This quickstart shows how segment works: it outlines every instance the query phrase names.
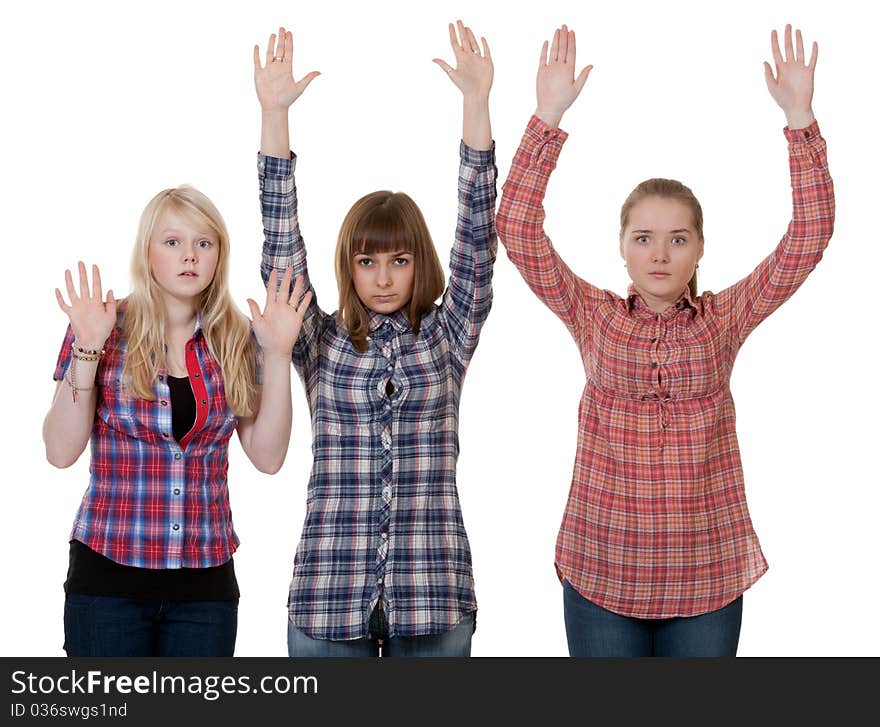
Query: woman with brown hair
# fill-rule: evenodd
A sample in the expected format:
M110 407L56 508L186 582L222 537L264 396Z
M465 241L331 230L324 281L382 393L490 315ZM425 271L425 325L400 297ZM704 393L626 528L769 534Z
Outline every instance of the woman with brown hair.
M459 402L463 379L491 305L491 281L496 252L494 216L496 174L488 105L494 67L484 38L481 50L470 28L448 26L457 67L435 59L463 94L464 114L458 183L458 225L451 257L449 285L443 290L444 274L420 209L406 194L380 191L356 201L343 222L335 254L340 310L327 315L312 298L291 360L305 385L312 421L314 463L307 493L307 516L295 558L289 597L288 650L291 656L469 656L476 611L470 552L456 489ZM255 83L262 110L261 152L258 163L265 240L262 267L264 281L276 270L291 266L311 292L303 240L300 233L288 129L288 109L317 74L312 72L296 83L292 75L292 34L283 29L270 37L264 65L254 48Z
M498 216L498 231L511 259L531 288L566 325L580 349L588 379L580 402L578 447L570 493L556 547L556 568L563 585L566 628L571 656L735 656L739 635L743 594L768 568L748 515L729 382L736 354L750 332L794 293L819 261L833 229L834 199L825 146L811 109L817 45L807 63L799 30L793 47L790 25L786 29L784 59L774 30L771 41L776 73L765 63L767 89L786 114L793 201L792 221L778 246L749 276L720 292L697 294L696 269L703 252L702 211L691 190L676 180L652 179L637 186L621 209L620 250L633 284L625 298L585 282L564 263L543 231L545 189L567 134L558 128L563 114L583 89L591 66L575 77L575 35L563 25L542 49L537 81L538 108L528 125L505 185Z

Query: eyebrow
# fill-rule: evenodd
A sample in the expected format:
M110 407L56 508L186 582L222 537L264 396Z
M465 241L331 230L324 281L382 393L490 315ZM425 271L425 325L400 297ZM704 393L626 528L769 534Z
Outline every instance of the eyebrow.
M679 228L668 231L670 234L675 233L688 233L692 231L688 228ZM636 234L653 233L653 230L645 229L639 230L633 230L631 234Z
M374 255L385 254L389 255L393 257L397 257L403 255L414 255L412 252L404 250L404 251L393 252L387 253L377 253L359 252L355 252L354 255L360 255L369 257Z
M180 231L173 228L168 228L161 231L159 235L162 237L170 235L180 236L181 235ZM197 237L201 238L216 239L216 235L212 233L204 232L197 232Z

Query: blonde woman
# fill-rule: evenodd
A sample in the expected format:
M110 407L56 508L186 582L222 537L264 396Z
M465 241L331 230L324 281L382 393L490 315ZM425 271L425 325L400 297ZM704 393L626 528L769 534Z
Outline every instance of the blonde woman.
M158 193L143 211L133 254L131 294L117 305L111 290L103 297L100 271L93 265L90 287L85 266L80 261L78 291L69 270L65 274L68 300L56 289L57 302L71 321L55 366L56 394L42 429L48 461L59 468L73 465L91 439L91 478L72 527L64 618L65 648L69 656L232 656L236 637L238 593L232 558L239 542L232 525L227 485L228 443L234 429L247 456L261 472L277 473L285 457L291 429L289 358L311 295L301 298L302 280L290 292L292 271L288 270L268 289L284 291L268 297L263 311L249 298L253 324L233 304L228 288L229 237L222 217L207 196L185 185Z

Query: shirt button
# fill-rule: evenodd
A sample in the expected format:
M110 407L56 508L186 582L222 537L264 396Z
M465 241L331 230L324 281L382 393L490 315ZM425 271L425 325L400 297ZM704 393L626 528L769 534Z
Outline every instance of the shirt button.
M189 348L190 351L193 351L194 350L194 346L192 345L190 345Z
M200 374L199 373L195 373L197 374L194 374L194 378L200 378Z
M656 368L660 365L656 362L651 362L651 366L652 368Z
M382 491L382 495L387 498L391 496L391 491L389 487L385 487Z
M207 403L208 402L204 399L202 399L201 402L202 405L206 405Z
M181 458L181 454L179 453L175 453L174 458L175 460L179 460Z
M180 490L179 488L175 488L173 491L173 494L178 495L180 494Z
M381 537L383 540L387 540L388 536L389 535L385 532L383 532L381 533Z
M163 400L161 400L160 403L160 405L165 406L167 405L167 401Z
M179 524L176 523L172 525L172 529L177 532L180 528Z
M384 579L380 577L380 578L377 579L377 583L378 585L382 585Z
M162 437L166 438L170 435L166 432L162 432Z

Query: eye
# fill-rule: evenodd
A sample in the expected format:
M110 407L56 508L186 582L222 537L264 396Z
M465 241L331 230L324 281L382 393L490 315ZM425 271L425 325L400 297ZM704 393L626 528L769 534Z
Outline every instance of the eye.
M643 235L636 237L636 241L641 244L646 244L650 241L649 240L648 236L644 235Z
M366 257L362 257L355 260L356 265L366 267L372 265L373 262L371 258Z
M678 237L674 237L671 241L673 245L682 245L686 243L687 242L686 238L679 236Z
M179 243L177 239L172 238L167 240L163 243L170 247L176 247Z
M209 249L213 245L212 241L206 239L202 239L196 244L202 249Z
M397 257L399 258L395 258L394 263L395 265L402 266L409 264L410 261L409 258L401 257Z

